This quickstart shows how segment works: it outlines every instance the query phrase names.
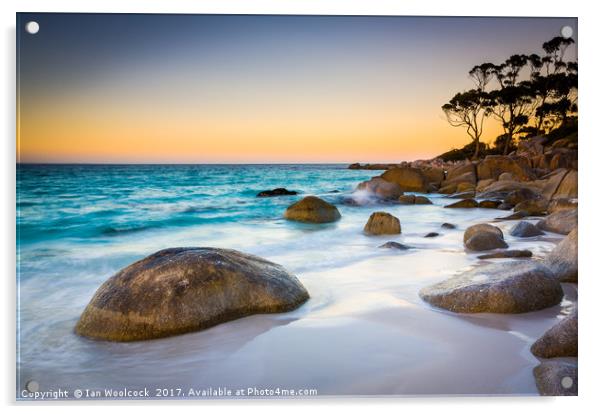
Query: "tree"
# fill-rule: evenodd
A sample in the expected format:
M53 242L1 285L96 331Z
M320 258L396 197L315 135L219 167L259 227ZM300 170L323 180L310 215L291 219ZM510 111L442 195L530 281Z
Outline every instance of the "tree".
M488 116L490 111L488 102L489 98L488 94L482 90L476 89L472 89L466 92L458 93L446 104L442 106L448 122L455 127L464 127L475 146L475 150L473 155L473 159L478 158L480 146L480 140L483 130L483 125L484 119Z
M520 129L520 128L528 123L533 109L531 104L533 100L532 89L528 81L520 81L521 70L529 63L529 57L525 55L513 55L502 64L495 66L494 73L500 88L489 93L489 109L492 115L500 121L504 130L504 137L503 154L507 156L510 146L514 141L515 135Z

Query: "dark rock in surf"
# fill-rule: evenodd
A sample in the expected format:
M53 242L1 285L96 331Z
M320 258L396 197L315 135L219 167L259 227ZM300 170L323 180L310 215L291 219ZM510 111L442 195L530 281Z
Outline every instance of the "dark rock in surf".
M256 195L256 197L270 197L281 196L295 195L299 194L295 191L290 191L285 188L276 188L272 190L266 190L261 192Z

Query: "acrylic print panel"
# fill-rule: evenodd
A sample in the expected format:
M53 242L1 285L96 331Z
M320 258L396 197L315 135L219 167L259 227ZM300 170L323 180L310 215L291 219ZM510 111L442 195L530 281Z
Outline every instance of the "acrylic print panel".
M27 14L17 14L18 69L17 256L18 308L17 399L99 399L316 398L330 396L489 395L577 395L577 22L575 18L500 18L249 15Z

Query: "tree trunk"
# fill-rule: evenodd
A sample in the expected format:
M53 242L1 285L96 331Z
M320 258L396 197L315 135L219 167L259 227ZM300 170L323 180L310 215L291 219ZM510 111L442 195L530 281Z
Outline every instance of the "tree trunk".
M480 145L478 137L475 141L475 151L473 156L473 160L478 160L480 149Z

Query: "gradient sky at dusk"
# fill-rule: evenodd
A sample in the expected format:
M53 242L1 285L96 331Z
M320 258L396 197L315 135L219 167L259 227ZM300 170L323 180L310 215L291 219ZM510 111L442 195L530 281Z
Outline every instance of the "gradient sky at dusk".
M473 65L488 61L499 63L513 53L541 53L541 44L559 34L561 26L570 25L576 30L576 19L284 16L24 14L18 14L18 159L22 162L145 162L157 163L282 162L387 162L431 157L469 142L464 130L448 125L440 108L451 96L472 86L467 73ZM24 32L25 23L33 19L40 24L40 32L32 36ZM485 131L485 142L500 134L500 129L490 122ZM576 48L571 47L566 58L575 60Z

